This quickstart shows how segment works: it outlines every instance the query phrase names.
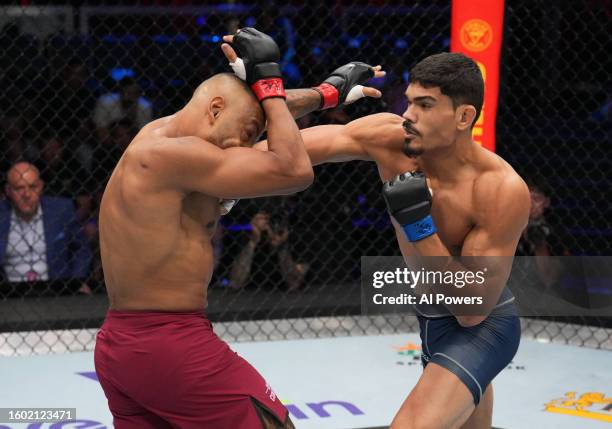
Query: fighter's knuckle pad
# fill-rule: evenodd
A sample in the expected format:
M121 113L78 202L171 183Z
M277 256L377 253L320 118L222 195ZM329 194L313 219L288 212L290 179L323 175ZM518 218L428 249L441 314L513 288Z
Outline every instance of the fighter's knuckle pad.
M252 29L246 29L235 35L233 43L237 49L238 53L244 60L254 64L270 62L277 62L280 58L280 52L277 44L272 38L262 33Z
M333 72L331 76L327 78L324 82L333 85L338 90L340 97L340 103L344 102L352 88L357 85L364 85L370 78L374 76L374 72L369 65L361 62L351 62L340 67Z
M282 74L279 63L280 57L280 51L275 41L269 36L253 28L246 27L234 36L233 44L238 54L243 60L245 71L245 80L250 86L257 99L261 101L271 97L286 97L282 80Z

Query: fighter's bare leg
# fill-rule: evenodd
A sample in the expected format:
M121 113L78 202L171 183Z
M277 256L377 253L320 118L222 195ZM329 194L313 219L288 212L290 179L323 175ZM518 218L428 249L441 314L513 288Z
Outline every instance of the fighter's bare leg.
M493 398L493 389L492 384L490 384L485 390L480 402L468 419L461 427L461 429L490 429L492 426Z
M430 362L425 368L418 382L400 408L389 429L456 429L466 422L475 410L474 397L470 391L460 379L453 373L440 365Z
M254 404L258 414L261 420L264 429L296 429L292 422L289 416L287 416L285 423L281 423L277 417L263 406L253 399Z

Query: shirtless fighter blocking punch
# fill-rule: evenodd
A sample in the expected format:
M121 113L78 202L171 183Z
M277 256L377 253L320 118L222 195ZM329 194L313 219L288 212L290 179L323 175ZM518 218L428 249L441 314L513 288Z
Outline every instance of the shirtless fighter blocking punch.
M212 276L213 252L211 242L219 217L230 209L232 199L292 193L308 187L313 179L312 166L289 108L299 115L306 90L285 93L278 63L280 57L277 45L269 36L252 29L244 30L232 40L242 57L245 83L231 74L216 75L201 84L185 107L174 115L156 120L143 127L124 153L107 184L100 207L100 242L103 267L110 308L96 339L95 366L117 429L175 428L230 429L293 428L286 409L260 374L216 336L204 312L207 300L207 286ZM343 85L340 91L327 86L326 93L342 103L353 85ZM251 148L266 127L268 137L266 152ZM360 87L353 100L367 95L381 96L377 89ZM368 67L360 69L363 76L375 75L375 71ZM349 79L337 74L335 81Z
M442 53L425 58L412 69L406 93L408 108L402 117L392 114L375 114L358 119L346 125L320 126L302 130L304 145L313 164L354 160L375 160L384 185L382 192L392 219L400 249L406 260L422 256L503 257L503 262L489 269L487 288L491 305L484 315L463 315L443 306L421 305L416 308L421 332L424 371L392 421L391 429L434 428L463 428L478 429L491 427L493 399L492 380L511 360L517 351L520 338L520 324L511 292L505 287L518 241L528 220L530 201L528 187L510 165L497 155L483 148L472 140L471 131L481 112L484 95L484 82L477 63L460 53ZM320 88L302 92L302 115L321 106L336 107L335 99ZM226 44L222 50L233 65L238 57ZM270 149L266 141L254 146L263 151Z

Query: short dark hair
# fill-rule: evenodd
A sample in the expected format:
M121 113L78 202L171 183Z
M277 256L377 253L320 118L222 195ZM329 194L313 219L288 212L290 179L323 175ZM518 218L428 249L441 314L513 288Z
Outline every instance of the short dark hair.
M476 110L476 115L471 127L477 122L480 115L484 99L484 82L481 71L474 60L461 53L440 53L425 58L415 65L410 72L410 82L418 84L426 88L439 87L442 94L451 98L455 110L461 104L473 105Z

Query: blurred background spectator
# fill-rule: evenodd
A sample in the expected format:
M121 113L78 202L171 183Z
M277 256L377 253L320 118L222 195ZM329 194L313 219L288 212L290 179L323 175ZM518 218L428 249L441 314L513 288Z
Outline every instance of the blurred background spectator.
M139 129L152 120L152 105L147 99L143 97L141 87L135 79L126 76L119 81L118 86L118 92L108 93L101 96L96 102L93 119L96 127L96 131L99 141L103 143L107 140L112 130L112 125L123 122L129 122Z
M83 60L77 57L72 57L67 60L59 75L43 82L43 86L38 95L37 103L40 113L37 117L37 129L52 129L54 133L64 139L69 138L77 133L81 128L91 129L91 119L96 101L95 92L87 85L91 78L91 74Z
M92 155L93 165L89 182L92 190L95 194L103 192L107 182L121 156L138 131L133 122L128 118L121 118L120 120L109 123L106 129L109 134L104 140L100 141L94 150Z
M254 215L249 224L250 230L247 241L234 260L231 267L229 283L230 287L237 289L248 287L260 288L266 285L283 285L286 290L297 290L303 286L308 264L296 262L291 254L289 214L281 200L271 202L265 205Z
M548 219L551 205L551 193L550 188L546 182L541 178L536 177L527 179L531 199L530 214L528 224L523 232L517 248L517 255L522 256L556 256L569 255L569 251L567 247L566 238L561 231L561 226L554 227Z
M45 194L51 196L60 196L72 198L86 191L83 187L89 177L89 173L87 173L76 158L74 154L67 145L66 138L61 136L52 129L48 129L40 133L40 155L34 164L37 166L40 172L41 178L45 185Z

